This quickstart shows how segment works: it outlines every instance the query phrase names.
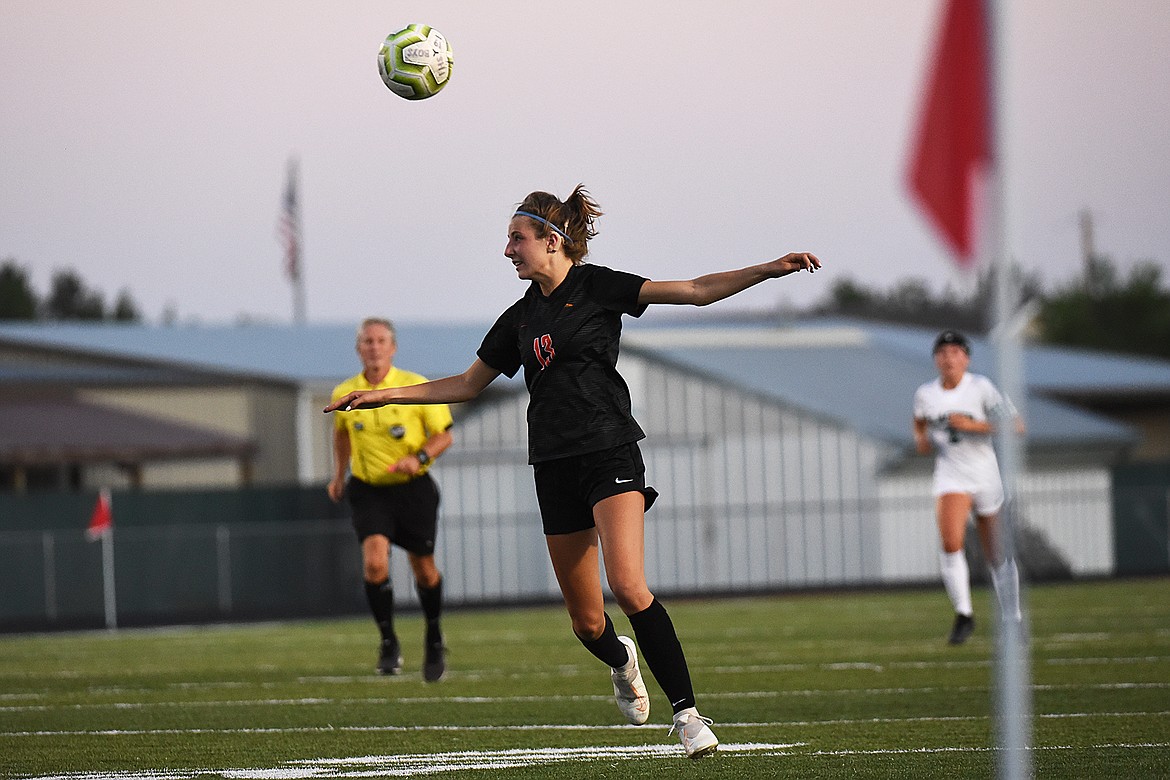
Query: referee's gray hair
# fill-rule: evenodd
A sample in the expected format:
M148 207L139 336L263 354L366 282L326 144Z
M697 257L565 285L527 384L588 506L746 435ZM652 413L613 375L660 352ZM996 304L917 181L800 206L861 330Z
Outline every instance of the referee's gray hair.
M356 332L356 338L360 341L363 333L366 328L372 325L379 325L383 326L389 330L392 339L396 344L396 331L394 325L389 319L378 317L366 317L359 325Z

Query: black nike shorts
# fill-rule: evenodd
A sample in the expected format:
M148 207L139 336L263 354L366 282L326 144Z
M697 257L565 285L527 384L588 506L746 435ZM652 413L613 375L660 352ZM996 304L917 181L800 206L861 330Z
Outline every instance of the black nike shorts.
M637 443L632 442L609 449L534 464L534 476L544 532L547 536L572 533L594 527L593 508L596 503L611 496L634 491L642 493L647 511L658 496L657 491L645 484L645 466Z
M439 501L438 486L428 473L404 483L394 485L374 486L352 477L347 482L347 494L352 511L353 526L359 542L374 534L385 535L392 544L417 555L434 555Z

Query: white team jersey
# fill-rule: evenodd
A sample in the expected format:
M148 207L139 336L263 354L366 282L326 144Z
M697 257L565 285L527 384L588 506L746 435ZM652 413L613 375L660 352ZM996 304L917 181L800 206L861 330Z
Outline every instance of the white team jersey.
M953 389L944 389L939 378L921 385L914 395L914 419L926 421L931 439L937 453L934 474L934 495L953 492L974 493L990 490L1002 494L1002 486L991 435L952 430L947 424L948 416L953 413L965 414L980 422L992 421L995 425L1014 418L1015 412L991 381L984 376L967 372Z

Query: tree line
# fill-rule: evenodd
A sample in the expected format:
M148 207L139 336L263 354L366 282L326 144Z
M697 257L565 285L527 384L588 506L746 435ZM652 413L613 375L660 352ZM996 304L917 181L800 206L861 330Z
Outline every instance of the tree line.
M1162 268L1152 260L1139 263L1124 277L1109 257L1098 255L1089 258L1081 276L1054 290L1045 292L1037 278L1014 271L1023 301L1034 301L1037 312L1029 336L1042 343L1170 359L1170 290L1165 285ZM921 279L903 280L887 291L869 289L846 277L835 282L824 302L813 307L814 314L847 316L894 323L958 329L981 334L990 331L995 280L990 269L979 275L974 291L963 296L948 288L936 296Z
M128 290L121 290L111 305L107 306L103 294L89 286L74 269L56 271L51 279L48 292L43 296L37 293L26 270L13 259L7 259L0 267L0 321L109 321L136 322L142 319L140 310Z

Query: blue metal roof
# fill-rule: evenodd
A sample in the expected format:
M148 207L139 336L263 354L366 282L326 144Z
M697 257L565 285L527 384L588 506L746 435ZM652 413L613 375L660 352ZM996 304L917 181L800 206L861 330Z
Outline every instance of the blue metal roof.
M1070 395L1085 393L1137 393L1170 394L1170 361L1077 348L1025 343L1023 349L1025 382L1029 388L1055 394ZM809 330L836 327L858 329L873 344L894 352L902 352L914 358L925 358L928 369L932 369L930 354L938 329L867 322L845 318L811 320L792 323L791 327L798 330ZM995 378L994 345L984 337L966 334L972 346L971 370Z
M912 396L919 385L936 377L931 350L937 331L843 320L819 321L768 328L706 328L658 329L640 326L628 331L627 347L718 381L728 382L755 394L806 411L890 443L911 446ZM1044 445L1122 445L1137 442L1138 436L1132 428L1043 395L1039 390L1070 387L1086 380L1068 367L1069 350L1028 347L1025 352L1026 376L1042 375L1047 383L1038 387L1031 384L1022 405L1031 442ZM1170 364L1096 355L1113 369L1112 380L1118 386L1142 386L1170 391ZM980 339L973 339L971 371L994 377L992 348ZM1085 363L1087 371L1098 371L1096 362ZM1051 364L1065 367L1063 373L1050 368Z
M94 354L134 361L149 361L201 369L299 381L339 381L360 371L360 363L355 352L356 324L291 325L252 324L229 326L160 326L106 323L84 324L0 324L0 340L53 349ZM395 323L399 345L395 365L431 378L460 373L470 365L488 326Z
M667 326L659 318L627 319L626 348L675 364L891 442L908 442L912 395L917 386L936 375L930 353L937 330L834 318L796 321L778 326L701 320ZM0 341L169 366L275 378L295 382L335 382L354 374L361 368L355 353L355 324L276 325L272 324L155 326L138 324L0 324ZM1027 396L1024 405L1032 442L1122 444L1137 440L1133 429L1045 396L1091 392L1141 392L1170 396L1170 362L1063 348L1028 346L1024 349ZM460 373L470 364L489 325L452 325L397 322L399 348L395 364L432 378ZM972 337L972 371L994 377L993 350L984 338ZM0 381L16 381L13 369L0 373Z
M0 385L17 385L40 386L56 384L63 386L73 384L129 385L164 384L176 381L180 378L190 379L190 372L153 367L141 367L47 364L21 362L0 358Z

